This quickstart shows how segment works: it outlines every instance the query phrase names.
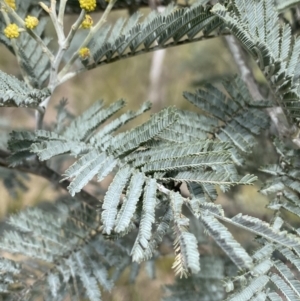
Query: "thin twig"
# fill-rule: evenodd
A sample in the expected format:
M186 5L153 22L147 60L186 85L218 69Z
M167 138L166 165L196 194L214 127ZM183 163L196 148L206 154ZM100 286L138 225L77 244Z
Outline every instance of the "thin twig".
M74 24L72 25L69 33L66 39L64 47L67 48L69 47L71 43L76 32L80 26L85 17L86 13L86 11L85 10L81 10L81 12L78 18Z
M64 29L64 14L65 12L66 4L68 0L60 0L59 11L58 18L58 22L62 29L63 27Z
M62 40L59 44L59 48L55 57L54 64L53 62L50 78L50 82L48 86L50 90L50 91L54 90L57 86L61 84L58 79L58 69L61 63L61 61L66 50L68 49L75 34L83 20L85 16L85 12L83 9L82 11L75 23L73 24L67 37L66 39L64 36L63 42ZM47 106L47 103L44 103L44 106Z
M57 15L56 10L56 0L51 0L51 6L49 10L49 15L51 19L55 29L58 39L58 44L61 45L65 39L65 37L62 24L59 24Z
M252 233L265 237L265 238L270 240L271 238L267 235L265 235L261 232L259 232L246 226L236 222L229 218L223 215L210 211L207 212L219 220L220 220L228 223L237 227L245 230ZM172 191L168 189L161 184L157 184L157 186L158 190L169 197L170 197L171 192ZM189 198L187 198L183 197L184 201L188 208L192 211ZM276 240L274 240L274 242L284 244Z
M58 38L58 49L54 59L51 63L50 80L49 79L48 89L50 90L51 94L61 83L58 78L58 70L62 59L65 52L68 48L76 32L83 20L85 15L85 11L82 11L76 22L73 24L67 37L67 39L63 33L64 29L63 27L63 23L60 23L59 19L54 8L55 8L55 1L52 1L50 11L49 9L49 14L54 25ZM40 103L38 112L36 112L36 129L41 129L43 125L43 121L46 110L49 102L51 98L51 95L44 100Z
M52 96L49 96L39 105L35 113L35 117L36 125L35 127L38 131L38 129L42 129L43 125L43 120L46 108L45 107L45 106L41 104L44 103L47 105L51 97Z
M98 31L101 27L106 21L107 17L117 0L111 0L105 10L99 21L98 21L94 27L92 27L88 35L80 46L79 49L83 48L84 47L88 44ZM74 52L70 60L64 67L59 74L59 78L62 78L69 70L78 57L78 51Z

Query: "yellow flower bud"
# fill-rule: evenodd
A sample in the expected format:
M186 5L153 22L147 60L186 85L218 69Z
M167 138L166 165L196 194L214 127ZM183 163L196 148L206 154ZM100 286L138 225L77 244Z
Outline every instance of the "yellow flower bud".
M80 28L81 27L82 28L87 29L91 28L93 24L93 20L91 16L87 14L85 17L85 18L81 24Z
M14 10L16 9L16 5L15 0L4 0L5 3Z
M83 9L87 11L94 11L96 7L96 0L79 0L79 2L81 9Z
M25 19L25 24L26 28L31 29L33 29L38 25L39 21L36 17L28 15Z
M85 47L83 49L82 47L79 51L79 55L82 60L84 60L90 57L90 52L89 48Z
M14 38L18 38L19 36L20 35L18 26L14 23L10 24L4 29L4 34L7 38L11 39Z

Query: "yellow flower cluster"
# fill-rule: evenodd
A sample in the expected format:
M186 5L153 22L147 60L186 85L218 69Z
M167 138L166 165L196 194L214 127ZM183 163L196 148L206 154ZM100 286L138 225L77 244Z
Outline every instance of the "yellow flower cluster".
M93 20L91 16L87 14L86 14L85 18L81 24L81 28L87 29L91 28L93 24Z
M81 9L83 9L87 11L94 11L96 7L96 0L79 0L79 2Z
M14 23L10 24L4 29L4 34L7 38L11 39L14 38L18 38L19 36L20 35L18 26Z
M39 21L36 17L28 15L25 19L25 24L26 28L31 29L33 29L38 25Z
M11 7L11 8L15 10L16 9L16 5L15 0L4 0L7 5Z
M82 47L79 51L79 55L82 60L84 60L88 58L89 56L90 58L90 52L89 48L85 47L83 49Z

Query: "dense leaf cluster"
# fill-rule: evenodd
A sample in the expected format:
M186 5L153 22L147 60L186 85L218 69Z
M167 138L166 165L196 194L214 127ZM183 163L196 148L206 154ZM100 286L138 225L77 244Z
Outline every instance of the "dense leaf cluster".
M300 230L292 226L282 214L284 209L300 217L300 154L297 145L288 144L279 136L273 142L280 161L259 169L269 176L260 191L271 198L268 207L274 211L274 219L270 222L240 213L228 218L221 205L215 204L219 191L227 192L232 186L253 184L258 178L241 170L258 144L258 135L268 130L270 123L267 112L280 105L295 129L299 120L299 71L300 39L292 36L290 25L279 21L278 10L283 11L297 2L276 3L272 0L233 0L206 6L207 1L200 1L188 8L178 9L172 4L162 13L152 12L139 24L140 15L136 13L127 20L119 19L113 27L102 27L87 43L92 55L81 63L80 72L110 62L150 51L232 33L258 64L278 102L253 99L244 81L238 76L224 80L221 88L208 83L194 92L184 92L183 97L197 108L193 111L165 108L137 127L124 131L122 126L152 108L149 103L142 104L139 110L120 113L125 105L123 98L105 107L103 100L96 102L80 116L74 117L67 111L64 100L58 105L57 123L47 130L25 131L12 131L8 144L9 157L0 163L23 171L30 170L44 175L50 170L46 164L63 162L66 167L61 179L72 197L62 196L53 204L29 208L8 218L0 243L3 255L0 259L0 291L4 300L35 300L36 296L49 300L83 297L93 301L101 300L101 291L109 291L126 267L131 269L131 281L137 276L140 263L146 261L152 275L154 268L153 259L160 255L157 248L166 236L173 241L175 257L173 268L176 275L190 277L168 286L166 300L223 300L228 292L228 300L300 300L300 284L299 280ZM0 35L0 40L18 57L25 82L0 71L0 106L31 107L40 111L51 92L44 86L55 77L53 63L38 46L49 44L50 40L44 37L45 19L36 33L43 41L38 43L29 33L22 33L22 38L15 43ZM198 236L191 229L198 228L213 239L239 271L237 275L226 275L224 258L200 257ZM228 228L229 224L253 233L259 247L252 255L236 240ZM113 180L100 197L86 198L85 186L96 181L99 187L109 177ZM30 5L21 0L18 13L23 17L29 12L39 15ZM74 48L83 39L79 33L72 42ZM228 276L224 291L220 281ZM21 260L16 256L5 256L5 254L21 255ZM21 181L10 181L12 187ZM0 29L6 26L1 18ZM65 52L67 61L71 53ZM293 130L294 140L298 138Z

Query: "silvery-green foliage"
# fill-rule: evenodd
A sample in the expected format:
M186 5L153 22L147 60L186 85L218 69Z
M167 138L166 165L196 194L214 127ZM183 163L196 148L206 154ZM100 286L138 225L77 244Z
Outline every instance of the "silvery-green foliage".
M61 129L55 131L13 132L8 145L13 154L10 160L13 164L18 165L32 153L36 153L42 161L63 154L70 154L78 158L65 172L65 178L72 179L69 188L70 194L75 195L96 175L99 182L112 172L116 172L114 178L107 191L95 217L93 212L90 219L96 223L92 226L83 220L83 215L76 218L85 232L90 227L108 236L121 237L139 227L137 236L130 252L134 260L138 262L151 258L155 249L169 229L173 229L176 258L174 264L175 273L182 275L200 272L199 256L196 237L189 231L189 219L182 214L183 205L188 206L197 217L202 216L204 228L209 232L211 224L207 225L204 221L208 218L225 218L223 212L218 206L211 203L217 196L214 184L219 185L224 191L232 185L243 184L252 184L255 179L253 175L239 176L234 166L233 154L240 152L230 145L232 140L222 141L220 134L223 128L219 126L218 120L222 120L222 115L215 113L215 106L226 106L233 115L227 114L227 119L237 122L252 112L252 101L249 95L243 94L243 99L235 89L245 89L242 81L237 77L230 81L233 102L228 102L228 98L213 87L205 87L210 92L201 96L211 100L212 105L205 108L209 115L205 115L168 108L152 116L146 123L126 132L115 133L124 123L149 109L149 104L145 104L136 112L126 113L104 125L102 124L125 105L123 99L106 107L100 100L80 116L73 119ZM85 257L68 249L73 255L68 260L73 264L69 274L76 273L77 267L82 272L78 275L84 289L89 282L93 284L86 293L91 300L96 300L100 296L95 284L99 279L83 270L87 265ZM234 262L241 261L251 265L251 259L245 250L232 237L225 243L219 245L227 251ZM37 253L24 247L21 243L21 237L14 231L12 235L18 243L20 250L15 244L10 251L23 253L47 262L53 262L56 254L53 248L44 253ZM169 195L162 198L160 189L168 189L174 185L175 181L186 182L196 190L191 202L171 190ZM268 122L258 122L253 117L250 124L257 124L256 128L248 126L245 118L245 129L253 141L256 134L267 126ZM46 278L54 296L59 289L57 275ZM214 239L219 243L218 234L226 240L231 234L216 227ZM211 199L207 199L206 203L201 202L200 196L203 189L210 195ZM173 127L181 133L174 141ZM87 243L95 237L82 235ZM195 129L203 133L200 137L194 136ZM74 246L78 250L78 240L72 239ZM215 133L215 139L208 139L210 133ZM6 251L12 241L6 239ZM237 225L243 221L229 220ZM189 141L186 145L186 135ZM239 105L243 101L244 106Z
M173 268L177 275L191 278L178 280L170 286L164 300L232 300L236 301L255 300L300 300L300 284L297 274L300 270L300 230L292 226L281 214L284 208L299 217L300 171L299 151L279 139L274 139L274 146L279 156L279 162L261 168L269 177L260 191L273 198L268 207L276 212L271 223L240 213L228 218L221 205L214 203L218 196L218 191L227 192L232 186L253 184L258 177L238 171L237 166L242 167L258 143L257 136L269 127L269 120L266 110L275 105L269 100L254 101L246 85L239 76L223 80L221 88L208 83L194 92L184 92L183 97L196 107L190 111L173 108L166 108L154 114L145 122L127 131L122 130L124 125L150 109L151 105L145 102L136 112L130 111L117 115L125 105L123 98L107 106L100 99L78 117L72 117L67 110L65 100L59 104L56 123L46 130L12 131L8 144L11 155L9 159L10 167L23 167L39 161L72 158L73 163L64 171L62 181L69 181L68 190L73 198L62 197L53 205L29 208L9 217L0 240L0 248L6 254L22 256L22 262L1 257L0 290L6 300L33 300L37 295L45 300L57 300L85 298L94 301L102 300L102 291L109 291L128 266L130 270L129 281L133 282L141 269L140 263L146 261L149 274L154 277L154 260L159 254L157 248L165 237L173 241L175 257ZM230 33L234 34L248 52L257 62L290 121L295 122L299 117L299 71L300 39L292 37L290 26L279 22L277 13L296 2L276 3L272 0L222 1L214 6L204 5L209 1L198 1L189 8L177 9L171 4L162 13L152 12L141 21L141 14L137 12L126 21L120 19L112 27L104 25L88 44L91 54L80 71L147 52ZM50 95L47 89L41 90L49 74L48 59L42 51L35 51L35 44L25 32L18 42L20 64L27 80L34 88L4 73L0 73L0 105L35 108ZM198 251L204 234L208 234L239 271L238 275L226 274L225 258L207 256ZM258 249L252 253L236 240L229 225L254 233ZM100 183L109 177L113 179L101 198L84 199L84 187L96 179ZM3 23L0 19L0 40L13 51L10 42L2 35ZM30 7L23 0L20 4L20 15L25 16ZM46 22L42 21L36 32L38 36L43 36ZM83 37L78 35L73 42L73 46ZM225 276L229 276L223 288L221 282ZM197 233L191 231L195 225L199 225ZM50 41L43 38L45 45Z
M291 28L289 24L282 25L279 21L278 13L273 0L264 0L260 1L252 0L248 1L240 0L234 0L231 7L227 8L219 3L215 5L211 11L216 15L223 20L226 26L237 38L251 55L257 61L260 68L275 91L278 99L280 100L280 104L290 119L295 119L299 118L299 78L298 65L300 46L300 41L297 37L293 37L291 33Z
M268 207L277 211L284 209L298 216L300 213L300 200L299 196L300 190L300 171L299 150L295 149L290 149L277 139L273 141L275 148L280 156L280 160L279 164L268 165L260 168L261 171L271 176L261 189L262 193L269 195L272 199Z
M222 279L225 277L225 263L223 259L219 257L215 256L201 256L200 260L201 268L200 272L188 278L176 279L176 282L174 284L165 286L165 297L162 299L165 301L186 300L190 301L195 300L200 300L213 301L224 300L225 294L224 290L221 284Z
M0 107L22 107L35 108L46 98L50 95L49 89L44 89L40 90L29 87L27 85L25 82L19 80L13 76L7 74L1 71L0 72Z
M276 292L275 290L282 292L284 296L288 296L288 300L298 300L299 296L299 281L291 271L288 264L275 259L274 252L275 250L282 250L280 247L277 249L277 245L265 244L262 248L257 250L253 255L254 265L249 275L246 273L243 278L244 286L239 292L231 294L228 300L232 300L236 301L241 300L259 300L259 295L263 300L267 300L267 295L270 300L277 295L278 300L283 300Z
M69 191L73 196L77 193L97 175L99 182L114 171L114 177L97 212L89 212L89 223L86 216L80 215L76 217L82 231L89 231L92 227L100 236L123 237L137 228L138 233L129 253L137 263L151 258L156 248L170 228L174 234L175 261L173 266L177 275L186 276L190 273L198 274L201 269L196 237L189 231L189 218L184 216L182 212L183 206L187 206L202 223L205 231L210 235L240 269L249 269L254 265L251 257L218 220L223 220L236 226L244 228L282 245L298 246L299 242L294 236L287 236L282 232L274 232L270 225L252 217L237 216L230 219L225 217L222 207L210 203L217 198L216 183L225 191L232 185L243 184L252 184L256 178L251 175L239 176L235 168L235 158L245 150L236 146L244 145L249 153L255 142L255 136L268 125L267 116L257 109L242 81L237 77L224 82L230 98L212 86L206 86L204 90L198 90L195 94L185 93L186 98L202 109L207 115L167 108L156 114L143 124L126 132L115 133L124 123L149 109L149 104L145 104L136 112L125 113L103 126L104 122L125 106L123 99L105 107L102 101L97 102L80 116L75 118L58 130L54 127L55 131L13 132L8 145L13 154L10 160L14 164L19 164L32 153L36 153L42 161L63 154L69 154L78 158L65 172L64 177L71 180ZM89 267L87 258L77 251L81 243L73 237L73 250L62 248L62 252L72 253L67 261L71 268L68 275L77 275L90 300L100 299L100 292L96 288L100 278L84 269ZM47 253L37 253L23 246L21 236L14 232L9 234L19 245L12 244L12 238L6 238L2 247L8 251L21 253L51 263L58 254L47 245ZM235 135L222 136L226 127L220 125L220 121L237 126L243 124L244 136L243 140ZM192 195L191 200L185 199L178 193L171 191L176 182L187 183ZM47 277L52 296L57 295L59 290L57 274ZM95 233L86 236L83 232L81 236L87 244L95 239ZM169 190L167 196L162 197L160 190ZM223 115L215 108L221 107L225 110ZM195 131L202 132L201 136L194 136ZM215 139L207 139L213 132ZM177 132L176 137L171 130L175 128ZM86 204L88 209L96 204ZM16 220L22 221L22 214ZM34 245L34 237L29 241ZM71 278L64 276L65 282ZM87 283L92 283L87 290ZM264 102L263 107L270 105Z
M133 14L127 21L119 20L112 28L109 26L104 27L99 32L89 43L88 47L91 49L92 57L82 62L86 68L90 69L100 65L156 50L199 40L213 32L221 24L220 19L210 12L209 7L203 5L208 1L197 1L190 7L182 9L177 9L172 3L161 13L154 11L149 14L144 20L140 21L142 15L138 12ZM77 43L75 38L74 43Z
M19 60L20 66L28 79L29 83L36 88L40 88L44 87L45 82L48 78L50 73L50 68L49 59L43 50L34 39L30 36L30 34L25 31L21 33L19 38L15 40L16 44L16 49L18 53ZM34 29L34 33L41 38L46 46L48 46L52 38L45 37L45 31L47 23L47 19L41 16L41 10L36 7L31 7L31 1L20 1L16 0L16 4L18 8L18 12L19 16L23 19L28 15L34 16L39 18L39 22L38 27ZM0 42L5 44L8 48L10 50L15 54L11 42L3 33L3 31L6 26L4 18L0 18Z
M111 290L113 281L107 272L113 267L120 264L130 265L128 251L116 242L106 241L101 234L97 222L98 213L87 204L83 204L74 199L64 199L56 206L50 205L46 208L29 208L17 215L12 215L8 221L10 227L2 236L0 244L2 250L6 250L14 254L23 255L22 263L18 264L3 258L0 265L3 272L3 283L2 291L6 293L10 292L10 300L14 300L21 295L23 300L29 297L37 291L46 298L57 298L75 290L82 296L86 295L91 300L100 300L101 293L99 283L103 290ZM36 272L31 275L31 283L27 283L26 272L33 265ZM13 285L17 285L21 291L13 291ZM46 284L47 289L42 289Z

